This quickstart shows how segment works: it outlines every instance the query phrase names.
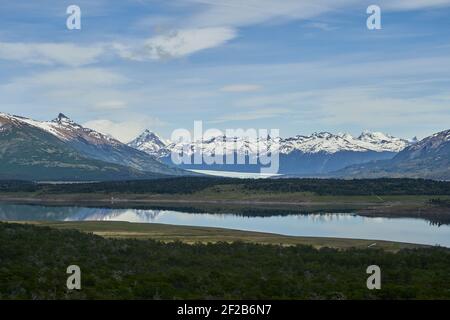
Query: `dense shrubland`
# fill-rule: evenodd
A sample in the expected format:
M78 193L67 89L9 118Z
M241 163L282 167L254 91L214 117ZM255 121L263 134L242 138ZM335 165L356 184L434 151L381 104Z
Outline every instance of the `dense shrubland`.
M179 243L162 243L153 241L105 239L97 236L68 230L64 231L28 225L0 223L0 299L147 299L210 298L289 299L383 299L450 298L450 250L442 248L404 250L394 253L373 249L339 251L326 248L319 250L304 246L283 247L240 243L229 244L223 243L190 245ZM382 290L371 291L366 288L366 267L373 264L380 265L382 272ZM66 267L75 264L81 267L82 291L68 291L66 287Z

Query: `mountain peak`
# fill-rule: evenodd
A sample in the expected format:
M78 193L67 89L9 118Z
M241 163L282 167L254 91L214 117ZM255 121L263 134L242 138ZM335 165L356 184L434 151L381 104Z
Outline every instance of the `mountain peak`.
M398 152L402 150L410 144L408 141L382 133L365 131L357 138L348 133L343 133L335 134L325 131L313 133L309 136L298 135L294 137L284 138L274 138L269 136L265 139L261 138L254 141L251 139L240 139L236 137L228 137L223 135L207 137L200 141L188 143L173 141L165 141L156 134L149 130L145 130L141 135L129 143L128 145L134 148L138 149L154 156L161 157L168 154L174 149L187 147L191 150L202 147L207 154L216 152L214 150L228 150L227 143L234 140L238 140L244 143L243 149L249 152L253 152L258 149L257 143L265 141L269 143L276 141L279 145L281 154L288 154L295 151L312 154L317 153L336 153L342 151L365 152L369 151L380 152Z
M364 130L360 135L358 138L358 139L363 140L366 138L376 139L381 140L385 139L389 139L393 138L393 137L382 132L373 132L368 130Z
M346 132L342 133L343 132L341 132L336 135L343 139L348 140L352 140L355 138L352 135Z
M165 143L164 139L160 137L157 133L154 132L149 129L146 129L140 136L135 139L135 140L148 141L152 141Z
M73 123L73 121L68 117L64 114L63 113L59 113L57 117L53 120L53 122L62 123Z
M430 153L434 150L438 150L443 147L448 146L450 141L450 130L446 130L434 134L423 139L424 140L417 141L408 148L405 152L414 151L410 157L414 157L423 153Z
M153 136L158 136L157 134L149 129L146 129L142 134L142 135Z
M334 135L329 132L323 131L319 132L314 132L311 136L311 137L322 138L330 138L334 136Z
M148 153L157 152L160 150L166 148L167 142L158 135L152 131L147 128L145 131L132 141L128 143L129 146L140 150Z

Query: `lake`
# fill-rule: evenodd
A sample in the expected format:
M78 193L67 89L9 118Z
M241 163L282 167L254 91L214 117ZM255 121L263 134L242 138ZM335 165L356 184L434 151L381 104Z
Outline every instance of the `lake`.
M386 240L435 245L450 247L450 226L432 224L426 220L411 218L376 218L359 216L355 214L343 213L296 215L278 215L263 217L251 217L234 214L222 214L190 213L170 210L93 208L81 207L54 207L31 205L0 204L0 220L9 221L41 220L54 221L123 221L139 223L157 223L179 225L214 227L272 233L295 236L333 237L363 239Z

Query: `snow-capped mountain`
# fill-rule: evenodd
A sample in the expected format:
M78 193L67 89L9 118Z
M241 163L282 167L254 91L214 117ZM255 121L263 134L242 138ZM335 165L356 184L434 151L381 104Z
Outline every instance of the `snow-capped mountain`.
M156 134L147 129L138 137L128 144L129 146L142 151L146 153L151 155L160 157L167 149L168 143Z
M62 114L50 121L39 121L0 112L0 179L65 180L83 180L144 179L165 175L187 175L182 169L195 169L243 172L259 172L264 165L259 162L255 165L249 161L264 153L279 154L279 173L300 176L369 177L416 177L436 179L450 179L450 130L439 132L419 141L409 141L378 132L364 132L357 137L344 133L335 134L323 132L286 138L273 137L248 139L250 138L218 136L189 143L166 141L148 130L127 146L112 137L81 126ZM182 152L193 158L198 154L213 158L222 158L224 164L202 162L198 164L182 164L175 168L171 158L172 153ZM228 158L246 160L239 164L226 162Z
M88 128L85 128L80 125L76 123L66 116L64 114L60 113L56 118L50 121L37 121L32 119L17 117L22 121L39 128L44 130L54 135L60 139L66 141L70 141L75 139L82 138L90 143L97 144L107 144L116 146L122 144L119 141L109 136L104 135Z
M274 150L275 146L279 149L279 154L289 154L295 151L299 151L305 153L326 153L331 154L343 151L365 152L369 151L380 152L399 152L412 143L407 140L398 138L379 132L372 132L364 131L361 135L356 138L349 134L334 134L326 132L314 133L309 136L298 135L294 137L282 138L247 139L240 137L230 137L222 136L214 137L200 141L195 141L187 145L183 143L166 141L153 132L147 130L127 145L145 152L159 158L166 156L173 151L179 151L183 150L189 154L193 154L197 151L201 151L205 154L226 154L236 152L244 154L258 154L258 143L261 143L259 149L266 150Z
M370 146L369 148L375 151L380 151L399 152L408 146L414 143L414 139L410 140L399 138L379 132L373 132L365 131L356 139L364 143L368 143Z
M399 159L413 159L427 157L431 156L434 157L444 157L448 158L450 151L450 130L446 130L441 132L436 133L404 149L396 158Z
M58 144L58 148L68 149L69 148L76 158L75 152L79 155L77 157L101 161L106 163L115 164L140 172L147 172L161 174L175 175L182 174L182 170L171 168L145 153L134 148L130 147L111 137L100 133L94 130L81 126L63 114L59 114L54 120L48 121L38 121L31 119L18 116L0 113L0 133L4 134L4 145L10 145L14 141L15 144L19 144L20 140L14 140L12 136L8 141L6 134L6 127L9 131L13 130L21 134L27 133L36 135L38 132L39 140L39 144L43 146ZM44 154L46 150L50 152L52 148L48 148L43 150L34 150ZM50 155L45 156L50 159Z
M197 153L208 156L221 155L228 155L249 157L270 152L278 152L280 156L280 173L303 174L309 174L322 173L342 168L348 165L370 161L391 158L410 144L412 142L378 132L371 132L365 131L357 137L347 134L334 134L326 132L315 133L309 136L299 135L287 138L269 137L262 139L251 139L243 137L234 137L218 136L189 143L165 141L155 134L148 130L128 144L159 159L164 162L171 164L170 153L182 154L192 156ZM191 169L198 169L259 172L259 167L254 165L231 165L227 164L217 165L184 165L180 167Z
M360 136L356 138L347 133L341 134L333 134L326 132L315 133L310 136L297 136L292 138L282 139L280 143L280 149L281 153L289 154L294 151L300 151L306 153L326 153L331 154L344 151L365 152L369 151L380 152L399 152L407 146L409 145L409 141L384 134L380 132L372 132L364 131Z
M392 159L383 161L376 161L371 163L354 165L348 167L333 174L333 176L342 177L370 178L391 177L399 177L422 178L445 180L450 180L450 130L446 130L429 136L418 142L412 144L400 152Z
M83 139L88 143L98 145L123 146L123 143L109 136L100 133L91 129L83 127L61 113L54 119L50 121L39 121L19 116L4 113L0 113L0 118L7 119L14 123L25 123L45 131L53 135L63 141L71 141L79 139Z

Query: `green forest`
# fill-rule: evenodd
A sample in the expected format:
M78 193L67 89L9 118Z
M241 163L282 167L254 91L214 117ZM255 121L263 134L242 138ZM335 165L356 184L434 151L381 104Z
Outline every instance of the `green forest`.
M321 195L441 195L450 195L450 182L419 179L357 179L351 180L329 179L262 179L258 180L252 179L215 178L205 177L180 177L149 180L118 181L91 183L55 184L45 184L26 181L0 181L0 192L36 192L50 194L75 193L144 193L167 194L191 194L215 186L232 185L242 187L247 190L271 192L309 192Z
M306 246L261 245L244 243L225 243L188 245L179 242L165 243L150 240L108 239L76 231L9 223L0 223L0 299L254 299L450 299L450 250L443 248L404 249L394 253L373 248L363 249L337 250L327 248L317 249ZM366 286L366 267L374 264L380 266L382 273L382 290L368 290ZM66 285L68 265L78 265L81 269L82 290L67 290Z

